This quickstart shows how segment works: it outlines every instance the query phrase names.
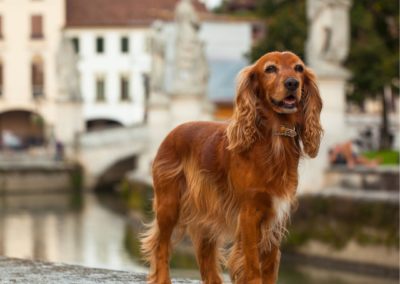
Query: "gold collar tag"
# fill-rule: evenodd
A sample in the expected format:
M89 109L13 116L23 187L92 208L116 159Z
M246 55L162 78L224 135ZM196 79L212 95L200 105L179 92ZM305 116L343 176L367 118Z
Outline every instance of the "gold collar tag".
M292 137L296 137L297 136L297 132L296 132L295 128L291 129L281 125L278 132L275 132L275 135L282 136Z

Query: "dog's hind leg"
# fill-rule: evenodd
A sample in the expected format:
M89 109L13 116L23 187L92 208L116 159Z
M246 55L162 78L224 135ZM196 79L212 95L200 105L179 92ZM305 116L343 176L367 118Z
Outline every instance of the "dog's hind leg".
M190 234L193 244L195 248L197 260L199 267L202 279L204 284L222 284L222 280L219 274L219 263L218 241L214 239L207 237L208 235L206 231L198 228L190 228Z
M154 188L155 196L154 205L154 209L156 217L149 229L144 235L142 239L142 252L147 260L150 262L150 273L148 279L149 283L160 284L171 284L169 273L169 261L171 250L171 238L174 228L177 224L179 216L180 188L182 182L179 177L174 177L160 183L155 177Z

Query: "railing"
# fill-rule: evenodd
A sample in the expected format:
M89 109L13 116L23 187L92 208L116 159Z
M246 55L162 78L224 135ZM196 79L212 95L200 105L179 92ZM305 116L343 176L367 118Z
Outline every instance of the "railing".
M78 138L79 145L82 147L97 147L95 146L117 145L123 143L128 143L137 142L142 143L146 141L148 136L148 130L146 126L142 125L137 125L129 127L123 127L113 128L95 131L90 132L86 133L81 133Z

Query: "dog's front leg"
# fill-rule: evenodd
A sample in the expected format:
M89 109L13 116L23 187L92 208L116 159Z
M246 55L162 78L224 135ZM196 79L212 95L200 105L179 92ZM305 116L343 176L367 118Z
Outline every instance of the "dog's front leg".
M260 257L261 263L261 269L263 284L274 284L277 282L278 276L279 267L281 255L279 247L272 245L271 250L267 251L263 250L261 253Z
M244 268L243 275L237 280L237 284L262 284L261 276L259 251L258 246L261 237L260 226L263 215L263 211L257 202L249 200L244 202L241 209L240 214L239 227L240 225L240 239L241 241L244 259Z

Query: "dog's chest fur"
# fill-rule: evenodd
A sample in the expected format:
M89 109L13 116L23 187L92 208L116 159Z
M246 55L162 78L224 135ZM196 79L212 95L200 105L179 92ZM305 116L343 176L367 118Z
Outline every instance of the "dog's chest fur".
M264 221L261 226L261 232L262 238L260 244L262 250L269 251L272 245L279 247L280 243L286 232L286 223L290 216L291 203L291 199L286 197L278 197L274 196L272 200L273 217Z
M290 199L287 198L273 197L273 205L275 216L273 223L276 225L281 225L279 224L285 225L287 219L289 218L291 205Z

